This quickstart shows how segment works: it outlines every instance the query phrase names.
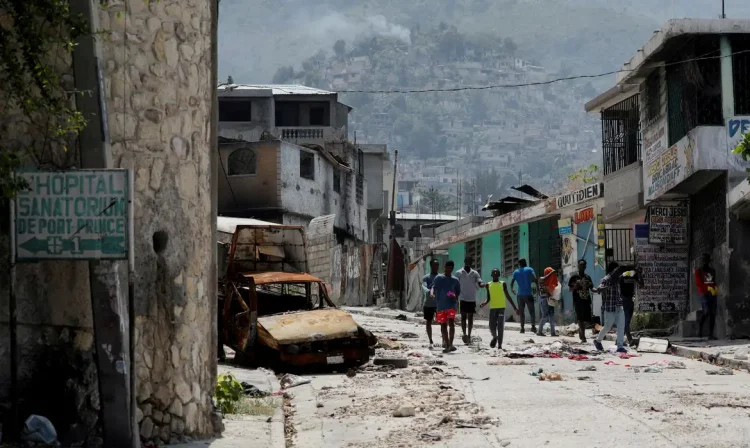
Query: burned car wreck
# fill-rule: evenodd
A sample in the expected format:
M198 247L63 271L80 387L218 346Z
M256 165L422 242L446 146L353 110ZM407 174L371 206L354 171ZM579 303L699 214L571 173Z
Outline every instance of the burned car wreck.
M236 351L236 361L247 365L280 368L337 368L362 365L367 362L376 340L372 334L358 325L349 313L339 309L331 302L325 285L320 279L307 273L307 261L304 228L250 220L219 217L220 253L226 254L226 264L221 267L219 310L220 344L224 344Z

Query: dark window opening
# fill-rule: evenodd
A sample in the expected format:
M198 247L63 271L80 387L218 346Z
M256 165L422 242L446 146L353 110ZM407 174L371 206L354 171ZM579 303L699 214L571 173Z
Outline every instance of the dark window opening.
M311 180L315 180L315 154L302 150L300 152L300 177L306 179Z
M605 175L613 173L640 160L642 143L640 128L639 105L639 95L635 95L601 112L602 128L603 164Z
M323 107L311 107L309 111L309 124L312 126L325 126L326 119L325 108Z
M334 168L333 177L333 188L334 192L341 194L341 176L339 170Z
M515 269L517 269L520 255L519 238L520 228L518 226L503 230L502 234L503 264L503 271L506 276L510 276Z
M358 150L358 173L361 175L365 174L364 173L364 155L362 150Z
M238 98L219 98L219 121L228 122L247 122L252 121L251 116L251 101L246 99Z
M662 107L661 96L661 79L660 70L658 69L652 72L647 78L645 84L646 110L646 122L649 123L658 118L661 114Z
M364 194L364 178L362 175L358 174L356 177L356 200L357 204L363 204Z
M733 36L731 40L731 46L733 54L732 60L733 74L733 80L735 104L735 115L750 115L750 83L747 82L750 77L750 36L744 35L739 36Z
M667 66L668 110L669 120L668 124L669 142L670 146L676 143L697 126L724 126L721 85L720 58L702 59ZM694 40L686 45L685 49L674 61L683 61L703 57L720 55L719 38L715 36L705 36L698 40Z
M291 127L300 126L299 118L300 110L300 104L297 102L281 102L277 101L275 104L275 125L278 127Z
M252 150L246 149L237 149L228 156L228 175L232 176L237 175L252 175L256 174L256 155Z

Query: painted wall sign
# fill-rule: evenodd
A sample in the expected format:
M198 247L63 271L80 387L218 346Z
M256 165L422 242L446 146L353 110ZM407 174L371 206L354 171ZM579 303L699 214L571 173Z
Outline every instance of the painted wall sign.
M571 218L568 218L564 219L558 220L558 229L559 235L564 235L573 233L572 232L572 222Z
M665 118L661 118L643 131L643 160L647 163L661 155L668 147L668 137L666 120Z
M740 141L744 138L744 134L750 133L750 116L738 116L727 119L726 128L727 130L728 144L730 151L737 147Z
M580 189L557 197L556 202L558 209L571 206L604 196L603 195L604 188L603 183L599 183L586 186Z
M693 173L693 158L696 145L693 134L689 134L688 136L655 156L648 162L644 166L644 189L646 202L657 198L667 192Z
M114 260L127 259L129 244L129 179L128 170L84 170L60 172L20 171L15 175L23 178L29 183L29 189L18 194L15 200L15 241L18 261L32 261L57 259L90 260Z
M649 243L649 224L635 224L635 250L637 263L642 269L644 286L638 288L638 312L683 312L689 310L689 275L688 246L660 246Z
M580 223L594 220L594 207L589 207L582 209L575 212L574 219L575 225Z
M660 245L684 245L688 244L688 207L680 206L652 206L648 208L649 224L649 243Z
M568 234L563 236L562 241L562 248L561 252L562 260L562 265L565 267L572 267L577 266L577 245L576 236L572 234Z

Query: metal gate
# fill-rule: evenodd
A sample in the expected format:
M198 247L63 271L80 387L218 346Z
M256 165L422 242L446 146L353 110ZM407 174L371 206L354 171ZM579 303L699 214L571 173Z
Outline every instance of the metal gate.
M634 254L631 250L633 243L633 229L605 229L605 253L606 263L615 262L622 264L627 264L634 263L635 259Z

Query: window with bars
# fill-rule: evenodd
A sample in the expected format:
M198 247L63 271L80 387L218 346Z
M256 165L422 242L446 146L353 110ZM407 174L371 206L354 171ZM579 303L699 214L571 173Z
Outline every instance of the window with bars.
M724 126L721 89L720 58L702 59L667 66L668 129L670 146L674 144L687 135L689 131L698 126ZM715 36L705 36L687 43L684 52L675 57L675 62L695 58L720 54L719 47L719 38Z
M731 45L733 54L732 61L735 108L735 115L750 115L750 85L747 80L750 78L750 36L744 35L732 36Z
M509 276L518 266L518 261L520 256L519 251L520 253L519 240L520 230L518 226L503 230L502 234L503 264L503 271L505 276Z
M605 176L613 173L640 160L642 142L640 128L639 105L639 95L634 95L601 112L602 130L603 162Z
M334 168L333 173L333 188L334 192L341 194L341 175L338 169Z
M470 241L465 244L465 257L472 259L472 264L474 269L481 274L482 258L482 242L481 238Z

